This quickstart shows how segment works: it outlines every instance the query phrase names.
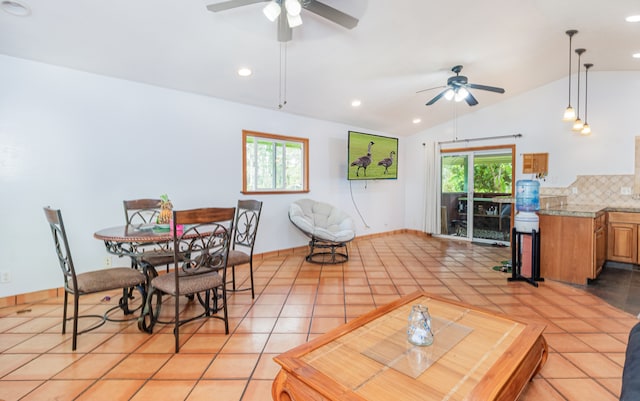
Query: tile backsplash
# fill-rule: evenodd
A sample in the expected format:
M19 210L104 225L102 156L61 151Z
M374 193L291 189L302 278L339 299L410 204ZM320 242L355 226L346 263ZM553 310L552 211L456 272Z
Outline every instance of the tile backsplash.
M541 197L546 196L566 197L567 204L595 205L640 208L640 194L633 194L634 190L634 175L587 175L578 177L569 187L564 188L554 187L545 187L541 186L540 191Z

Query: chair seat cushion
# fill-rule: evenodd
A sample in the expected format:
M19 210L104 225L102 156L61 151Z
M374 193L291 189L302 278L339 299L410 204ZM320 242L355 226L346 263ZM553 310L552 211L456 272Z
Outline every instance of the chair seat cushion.
M132 287L146 282L145 276L137 270L127 267L117 267L115 268L103 269L77 274L78 292L86 294L109 290ZM70 280L68 286L73 291L73 282Z
M186 295L201 292L221 286L223 283L221 275L216 272L190 275L184 275L180 276L179 293L177 293L175 283L175 273L164 274L154 278L151 283L151 286L167 294L174 295Z
M308 235L317 239L332 242L341 243L351 241L355 236L354 222L348 214L327 203L315 201L310 199L302 199L292 203L289 212L289 218L293 224Z
M155 249L153 250L145 250L140 257L140 259L146 262L155 267L156 266L168 265L173 264L174 260L173 250L165 250Z
M251 256L246 253L241 251L235 250L229 250L228 258L227 263L228 266L234 266L243 264L248 263L251 261Z

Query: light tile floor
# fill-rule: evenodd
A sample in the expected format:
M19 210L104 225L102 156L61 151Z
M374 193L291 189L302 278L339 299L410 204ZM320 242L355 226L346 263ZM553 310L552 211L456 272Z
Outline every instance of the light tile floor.
M523 282L507 282L508 274L494 271L492 267L511 256L509 248L489 247L410 234L398 234L388 236L358 239L350 245L350 262L337 265L318 265L306 263L302 254L274 257L257 261L255 272L257 287L256 298L253 302L248 292L233 293L229 296L231 335L225 335L220 321L213 319L196 321L181 328L181 352L174 355L172 328L158 326L152 335L139 332L136 323L108 323L96 330L80 336L77 351L71 352L70 334L61 335L61 298L0 309L0 400L176 400L269 401L272 380L279 370L272 357L368 311L418 289L529 320L546 324L545 337L551 350L546 364L525 389L520 400L618 400L628 332L637 321L635 315L616 308L583 289L547 280L537 288ZM103 300L105 294L83 297L80 302L85 312L99 312L118 301L118 293L113 293L109 302ZM184 312L188 314L193 305L187 305Z

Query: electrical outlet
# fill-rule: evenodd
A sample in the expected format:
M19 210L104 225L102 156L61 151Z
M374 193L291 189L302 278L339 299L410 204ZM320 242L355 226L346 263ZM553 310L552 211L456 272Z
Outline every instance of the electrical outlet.
M620 194L625 195L630 195L632 194L631 187L621 187Z
M11 282L11 272L8 270L3 270L1 271L0 272L0 283L7 283Z
M112 267L112 260L111 256L105 256L104 261L104 266L107 267Z

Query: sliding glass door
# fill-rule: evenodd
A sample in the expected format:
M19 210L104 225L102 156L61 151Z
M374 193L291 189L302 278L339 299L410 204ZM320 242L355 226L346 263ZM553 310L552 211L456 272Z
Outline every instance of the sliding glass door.
M514 146L490 148L473 148L441 151L441 233L447 235L467 238L474 241L504 244L509 244L512 213L512 175Z

